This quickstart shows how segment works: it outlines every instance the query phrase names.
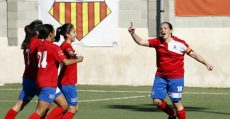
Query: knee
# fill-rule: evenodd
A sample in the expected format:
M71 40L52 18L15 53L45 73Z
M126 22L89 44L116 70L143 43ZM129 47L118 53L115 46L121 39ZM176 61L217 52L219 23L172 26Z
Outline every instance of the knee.
M68 105L64 105L61 107L65 110L69 109L68 108Z
M73 113L77 113L78 109L79 111L78 105L76 106L69 106L68 111L72 112Z
M157 106L160 106L162 104L162 100L158 99L153 99L153 104Z
M22 101L18 101L13 108L16 112L18 112L22 110L23 110L24 106L28 103L26 103Z
M183 106L181 102L179 101L172 101L173 105L174 106L176 110L182 110L183 108Z

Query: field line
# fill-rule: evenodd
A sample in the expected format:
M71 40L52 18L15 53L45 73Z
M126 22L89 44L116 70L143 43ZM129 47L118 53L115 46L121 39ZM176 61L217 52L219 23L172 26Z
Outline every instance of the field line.
M128 99L141 98L145 97L149 97L151 95L143 95L139 96L135 96L127 97L111 98L97 99L87 100L80 100L77 102L92 102L101 101L114 100ZM0 102L8 102L9 103L16 102L18 101L6 100L0 100ZM33 102L39 102L37 101L30 101Z
M79 92L95 92L100 93L98 92L105 93L151 93L151 91L114 91L100 90L76 90ZM230 93L218 93L208 92L210 93L206 92L183 92L183 94L205 94L209 95L207 94L212 95L229 95ZM22 90L20 89L0 89L1 90Z

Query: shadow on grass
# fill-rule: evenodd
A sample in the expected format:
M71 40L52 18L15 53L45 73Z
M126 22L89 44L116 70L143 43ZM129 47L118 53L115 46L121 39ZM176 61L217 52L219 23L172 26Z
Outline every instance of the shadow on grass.
M141 105L107 105L106 108L121 109L134 111L149 112L161 112L157 107L152 104L143 104ZM214 111L207 110L210 108L200 107L185 107L186 112L187 111L200 112L207 113L211 113L226 115L230 115L230 113L227 113ZM170 107L173 107L171 104Z

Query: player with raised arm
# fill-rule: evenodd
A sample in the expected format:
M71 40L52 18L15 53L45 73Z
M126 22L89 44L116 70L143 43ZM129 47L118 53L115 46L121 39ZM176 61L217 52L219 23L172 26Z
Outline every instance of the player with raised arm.
M38 105L36 111L32 114L30 115L29 119L40 119L41 115L42 117L46 111L46 110L54 100L56 90L57 86L58 68L60 62L67 66L70 65L83 61L83 57L80 56L76 59L66 59L66 58L59 46L52 44L54 42L55 32L53 26L49 24L46 24L39 28L39 38L44 39L44 40L39 46L37 49L37 54L38 58L37 63L38 61L38 72L37 77L36 84L39 90ZM64 109L55 113L62 113L66 110ZM51 119L48 114L47 119Z
M24 30L26 35L24 40L21 45L21 49L23 50L24 60L25 68L23 76L22 86L23 88L16 103L14 107L11 108L8 112L5 117L5 119L14 119L18 113L20 111L28 104L37 93L36 82L37 72L38 68L33 66L33 58L37 55L35 51L35 50L40 43L42 43L42 41L37 38L38 34L39 34L38 30L41 25L42 25L42 21L40 20L35 20L29 25L25 26Z
M147 40L144 40L138 36L135 32L135 28L133 27L132 22L128 30L135 42L140 45L155 48L156 52L157 65L157 69L151 95L151 98L153 98L153 104L155 105L161 110L169 115L168 119L176 119L177 116L180 119L186 119L185 112L184 108L181 102L181 99L184 86L184 55L185 53L203 64L206 65L207 68L210 72L213 68L214 67L207 62L198 54L192 50L186 42L172 35L173 29L171 24L167 22L163 22L160 29L161 37ZM169 96L176 111L175 111L167 105L167 104L164 100L167 94Z

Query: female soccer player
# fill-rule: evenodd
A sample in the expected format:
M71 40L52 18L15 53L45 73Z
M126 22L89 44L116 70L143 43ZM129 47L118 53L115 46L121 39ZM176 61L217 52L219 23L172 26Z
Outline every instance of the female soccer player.
M68 104L68 109L63 118L64 119L72 119L78 110L77 90L75 85L77 82L77 63L76 65L64 66L62 66L58 79L58 86L59 88L65 96L67 100ZM75 59L78 57L73 53L75 52L72 47L71 44L71 43L75 41L76 33L74 28L72 24L67 23L57 29L56 37L55 39L59 41L61 34L64 38L65 40L66 41L62 43L61 48L64 54L67 58L68 59Z
M181 99L184 86L184 61L183 63L185 53L205 65L210 72L213 68L213 66L206 62L202 57L192 50L186 42L174 36L172 36L173 28L171 24L167 22L165 22L161 24L160 32L162 37L146 40L141 39L135 32L135 30L131 22L131 26L128 30L131 35L136 43L143 46L152 47L156 49L157 57L157 70L152 90L151 98L153 98L153 104L155 105L161 110L169 115L169 119L176 119L177 116L180 119L186 119L185 112L183 105L181 103ZM177 111L175 111L167 105L167 104L164 100L167 94L170 98L170 99L176 110Z
M36 86L37 68L33 66L33 59L36 55L35 50L37 47L42 41L37 38L38 34L38 28L42 25L42 21L40 20L35 20L29 25L25 26L24 30L26 35L24 40L21 45L21 48L23 51L25 66L25 68L23 76L23 80L22 84L23 88L15 105L15 106L10 109L5 117L5 119L14 119L18 113L20 111L29 103L36 94L37 92Z
M44 39L44 40L39 46L37 49L38 63L38 71L36 83L39 90L38 105L36 111L31 115L30 115L29 119L40 119L41 116L43 116L46 110L49 106L52 102L53 103L57 86L58 68L60 62L67 66L70 65L83 61L83 57L81 56L80 56L76 59L66 59L66 58L59 46L52 44L54 42L55 32L52 25L47 24L43 25L39 28L39 38ZM61 111L55 113L62 113L66 110ZM47 118L45 119L52 119L47 116Z

